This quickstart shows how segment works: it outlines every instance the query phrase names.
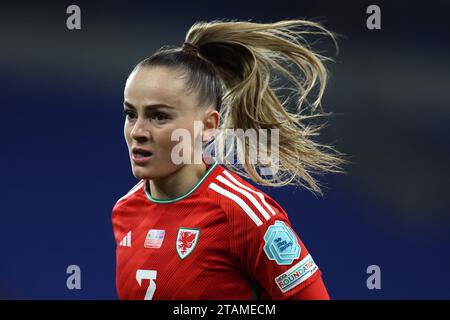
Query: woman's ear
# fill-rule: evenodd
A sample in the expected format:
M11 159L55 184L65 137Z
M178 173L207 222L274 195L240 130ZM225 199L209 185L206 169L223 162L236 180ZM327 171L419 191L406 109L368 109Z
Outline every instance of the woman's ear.
M202 142L208 142L214 138L215 132L218 127L219 123L219 119L220 117L218 111L212 109L208 109L205 113L205 114L203 121L202 140Z

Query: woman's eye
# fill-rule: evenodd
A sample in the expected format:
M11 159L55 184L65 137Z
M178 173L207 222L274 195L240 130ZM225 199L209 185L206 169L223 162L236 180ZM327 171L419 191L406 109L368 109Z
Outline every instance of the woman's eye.
M169 119L169 116L167 114L159 112L156 112L151 115L151 119L156 121L159 122L163 122Z
M135 113L130 110L124 110L123 113L126 118L130 118L130 119L134 118L135 115L133 114Z

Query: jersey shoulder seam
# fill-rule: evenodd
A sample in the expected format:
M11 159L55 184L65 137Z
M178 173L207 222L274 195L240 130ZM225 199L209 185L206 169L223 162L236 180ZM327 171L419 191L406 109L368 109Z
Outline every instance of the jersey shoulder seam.
M138 183L133 186L128 192L116 201L116 204L122 203L128 199L143 187L145 183L144 184L145 180L143 179L141 179Z

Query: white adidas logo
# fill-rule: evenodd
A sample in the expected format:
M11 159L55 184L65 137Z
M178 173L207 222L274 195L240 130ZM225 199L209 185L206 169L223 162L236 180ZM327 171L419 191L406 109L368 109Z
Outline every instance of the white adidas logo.
M131 231L129 231L126 236L122 239L119 245L122 246L131 247Z

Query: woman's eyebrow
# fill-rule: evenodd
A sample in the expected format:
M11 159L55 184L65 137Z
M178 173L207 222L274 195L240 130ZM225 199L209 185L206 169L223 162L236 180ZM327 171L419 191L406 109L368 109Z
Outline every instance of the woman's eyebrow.
M168 105L160 103L156 104L152 104L143 106L144 109L164 108L175 109L175 107ZM128 107L128 108L136 110L136 107L132 105L132 104L127 101L124 101L124 107Z

